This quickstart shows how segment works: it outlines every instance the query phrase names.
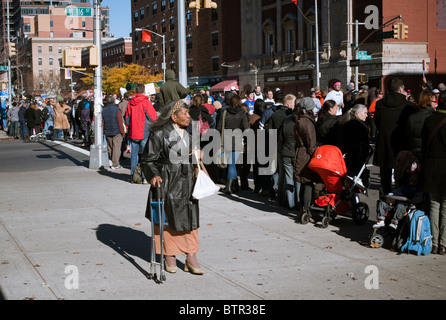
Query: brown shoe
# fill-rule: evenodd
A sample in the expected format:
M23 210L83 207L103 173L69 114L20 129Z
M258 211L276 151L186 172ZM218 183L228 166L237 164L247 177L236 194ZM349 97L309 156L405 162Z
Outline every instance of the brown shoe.
M434 254L438 254L438 246L434 245L432 247L431 253Z
M438 254L442 255L446 255L446 247L442 246L441 245L438 251Z

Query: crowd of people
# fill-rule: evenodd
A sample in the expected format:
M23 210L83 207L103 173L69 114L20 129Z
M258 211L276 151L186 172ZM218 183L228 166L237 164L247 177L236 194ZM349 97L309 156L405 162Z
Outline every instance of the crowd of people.
M188 254L186 266L191 273L202 274L196 256L198 249L198 237L195 231L199 228L197 202L190 200L193 187L194 168L191 163L172 163L168 155L175 150L166 136L173 131L191 154L190 140L194 124L199 122L200 135L205 135L208 128L217 129L223 137L224 130L253 130L256 139L255 148L261 148L264 154L276 153L275 166L260 161L257 151L254 159L248 160L249 146L245 141L232 141L224 151L228 161L227 168L222 168L213 163L202 165L214 181L224 185L220 192L231 195L242 190L251 191L275 201L280 205L301 214L308 210L314 198L315 187L322 180L307 167L315 150L322 145L335 145L343 154L349 175L355 176L369 157L370 146L374 146L373 164L380 169L380 196L397 191L404 185L410 187L403 190L420 191L426 195L424 210L430 215L433 240L433 252L446 254L446 171L444 167L446 155L446 86L442 82L435 88L424 78L417 98L408 90L401 79L395 78L389 80L386 88L362 86L355 88L353 83L348 83L343 90L342 82L336 81L326 92L313 87L309 96L299 92L287 92L278 88L262 90L258 85L252 91L244 92L232 87L231 91L217 93L204 90L193 93L174 80L175 75L170 69L159 93L147 96L143 83L136 86L136 95L105 96L103 114L104 132L112 161L112 169L120 168L119 160L124 152L131 152L131 176L141 166L142 178L154 187L163 186L166 197L167 231L166 270L176 271L175 256L180 253ZM13 103L8 112L11 136L18 137L17 122L20 122L20 139L26 132L33 133L43 129L53 132L50 138L55 139L57 130L64 132L64 140L82 138L87 146L90 142L90 129L93 116L91 102L84 96L80 101L70 102L60 98L46 103ZM276 140L266 139L259 145L257 138L262 129L268 136L276 131ZM209 141L202 139L198 148L203 149ZM253 179L253 190L247 180L251 171ZM400 159L408 154L415 160ZM68 121L56 124L61 117ZM48 109L48 119L44 113L44 108ZM365 169L363 179L369 179Z

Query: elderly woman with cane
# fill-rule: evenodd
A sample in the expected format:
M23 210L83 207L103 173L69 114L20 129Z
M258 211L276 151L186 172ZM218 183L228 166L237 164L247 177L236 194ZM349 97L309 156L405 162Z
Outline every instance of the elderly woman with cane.
M155 228L155 241L156 253L160 254L162 245L165 256L165 268L167 272L173 273L177 272L176 255L186 254L186 258L184 270L193 274L200 275L204 274L198 263L196 255L199 249L198 233L199 225L199 201L192 198L192 194L195 181L195 167L191 160L192 148L192 137L186 130L191 122L188 106L181 100L169 102L162 110L158 120L150 127L150 134L141 161L143 171L152 188L160 187L164 196L165 222L163 236L163 245L160 241L159 228ZM146 211L146 217L148 211L150 207Z

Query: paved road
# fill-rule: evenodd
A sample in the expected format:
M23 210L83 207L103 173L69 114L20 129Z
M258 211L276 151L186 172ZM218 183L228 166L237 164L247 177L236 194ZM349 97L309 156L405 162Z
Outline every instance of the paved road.
M229 300L262 304L263 300L356 300L360 299L399 300L425 299L442 300L446 298L446 257L437 255L418 256L395 253L385 248L375 249L368 247L367 240L374 222L378 178L376 168L372 168L372 185L369 198L362 198L370 205L371 215L369 222L362 226L356 226L350 218L339 217L325 230L313 224L302 225L294 222L295 213L251 192L243 192L232 197L219 194L200 201L201 216L199 261L206 274L202 276L195 276L180 270L177 274L167 274L167 281L161 284L146 277L149 267L150 224L144 217L148 186L129 184L129 163L124 160L124 169L113 171L88 169L88 152L60 142L50 142L29 144L3 139L0 143L0 287L3 299L70 300L178 300L178 304L170 311L177 315L189 300L196 301L211 300L217 303ZM178 266L183 268L185 256L178 256ZM0 139L4 138L4 132L0 132Z

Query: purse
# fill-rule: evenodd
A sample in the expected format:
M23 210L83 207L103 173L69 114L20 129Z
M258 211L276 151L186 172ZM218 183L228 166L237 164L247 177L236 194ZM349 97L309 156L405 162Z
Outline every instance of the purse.
M225 156L224 147L224 137L225 121L226 113L227 111L225 110L223 114L222 130L221 141L221 145L214 156L214 164L216 164L219 168L224 169L228 168L227 167L227 162L228 162Z
M198 158L197 152L194 153L194 154L197 160L198 166L198 173L192 195L193 198L199 200L206 197L216 194L219 190L220 189L212 180L200 167L200 162Z
M201 111L200 114L198 118L197 129L200 134L201 135L205 135L210 128L210 127L209 123L207 121L203 121L201 114Z

